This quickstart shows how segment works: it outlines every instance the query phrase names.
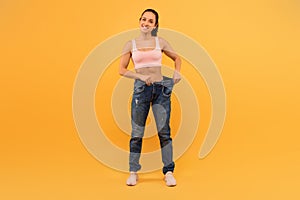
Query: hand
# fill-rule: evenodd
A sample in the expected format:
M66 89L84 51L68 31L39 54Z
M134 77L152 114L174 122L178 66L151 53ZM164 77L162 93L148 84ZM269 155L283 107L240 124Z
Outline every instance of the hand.
M175 70L173 75L173 79L175 85L177 83L181 80L181 76L180 72Z
M142 81L146 83L146 85L150 86L152 83L152 81L151 76L147 75L140 75L140 77L139 77L141 81Z

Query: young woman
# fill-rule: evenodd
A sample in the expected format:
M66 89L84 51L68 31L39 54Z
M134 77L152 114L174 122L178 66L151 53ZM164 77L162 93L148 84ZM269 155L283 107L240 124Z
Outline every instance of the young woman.
M154 9L146 9L142 14L139 20L140 36L126 43L123 49L123 53L121 57L119 71L120 75L130 78L135 79L131 107L131 119L132 129L130 143L129 169L130 175L127 181L127 185L131 186L136 185L138 178L137 172L142 168L139 163L145 126L150 106L152 106L161 147L162 159L164 165L162 170L165 177L164 178L167 186L176 186L176 181L173 175L175 165L173 158L172 140L170 134L170 128L169 124L171 107L170 102L170 96L172 91L173 85L179 82L181 78L180 71L181 63L181 59L172 49L168 42L164 39L156 35L159 23L158 24L159 15ZM172 78L167 77L162 75L161 68L162 52L174 61L175 67L174 74ZM131 58L134 64L135 72L127 70L127 68Z

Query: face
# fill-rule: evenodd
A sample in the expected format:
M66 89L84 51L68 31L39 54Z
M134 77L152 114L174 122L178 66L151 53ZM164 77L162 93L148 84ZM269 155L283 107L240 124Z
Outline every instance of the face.
M156 24L156 20L155 15L151 12L145 12L142 16L140 20L140 27L141 31L145 33L150 32L156 27L155 22Z

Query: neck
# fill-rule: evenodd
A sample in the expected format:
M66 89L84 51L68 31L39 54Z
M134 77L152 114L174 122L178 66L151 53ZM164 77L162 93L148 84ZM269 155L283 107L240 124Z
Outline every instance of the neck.
M151 32L145 33L141 32L140 37L139 38L143 40L151 39L153 36L152 37Z

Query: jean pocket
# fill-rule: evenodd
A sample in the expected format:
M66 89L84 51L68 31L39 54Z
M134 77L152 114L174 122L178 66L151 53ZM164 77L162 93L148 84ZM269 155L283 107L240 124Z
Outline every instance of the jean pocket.
M172 92L172 88L171 87L163 86L162 89L162 94L166 97L170 97L170 96Z
M145 89L145 84L141 81L136 81L134 84L134 94L138 94L142 93Z
M170 97L170 96L172 92L173 87L174 83L173 85L173 81L171 78L170 80L164 81L162 89L162 94L166 97Z

